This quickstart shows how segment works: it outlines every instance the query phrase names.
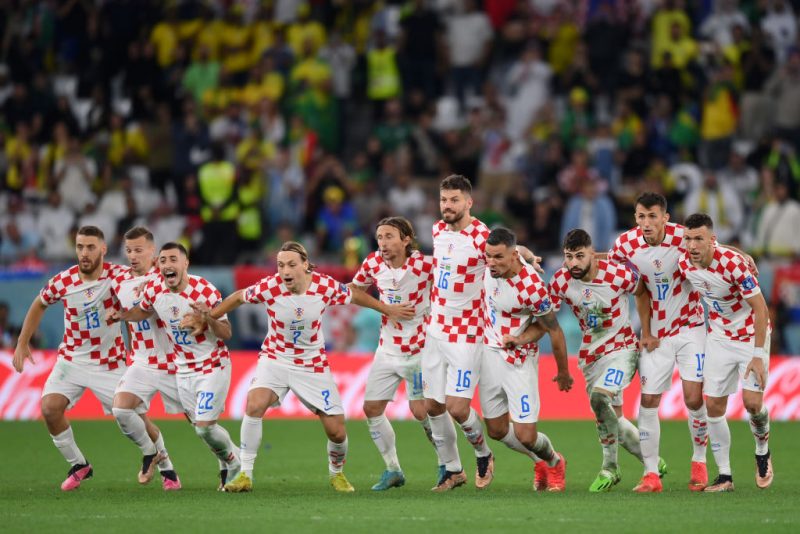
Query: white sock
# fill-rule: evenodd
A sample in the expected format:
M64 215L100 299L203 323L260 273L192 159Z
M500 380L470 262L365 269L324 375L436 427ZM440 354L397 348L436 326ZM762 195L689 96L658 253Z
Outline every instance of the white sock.
M731 437L729 427L725 416L715 417L707 416L709 435L712 452L720 475L731 475L730 458Z
M241 469L247 476L252 478L255 460L262 440L263 425L261 417L252 417L244 415L241 425L240 435L241 461L242 465Z
M387 470L392 471L401 471L396 449L396 438L395 433L387 417L383 414L377 417L368 418L367 420L370 433L372 439L384 460Z
M164 443L163 434L159 431L159 435L155 443L156 449L165 457L158 465L159 471L173 471L174 467L171 461L167 450Z
M464 434L475 450L476 457L485 457L490 455L491 451L484 437L482 423L475 410L470 407L470 413L467 419L460 425Z
M345 463L348 449L348 440L346 436L345 439L342 443L335 443L329 439L327 443L327 449L329 461L329 474L332 476L342 472L343 467Z
M506 445L510 449L518 452L531 458L535 462L541 460L534 452L523 445L516 436L512 424L510 424L507 434L502 438L499 441Z
M549 437L545 433L538 432L536 441L531 451L538 457L547 462L548 466L553 467L557 464L560 458L555 452Z
M763 455L767 453L769 449L768 446L770 423L769 415L766 406L762 406L761 411L757 414L750 416L750 427L755 439L756 448L755 453L758 455Z
M640 441L639 432L635 425L629 420L623 416L618 419L619 423L619 437L621 446L641 462L644 462Z
M87 462L84 456L75 442L73 432L70 425L65 431L57 435L51 435L54 444L68 463L72 466L87 464Z
M156 446L148 434L144 420L132 409L119 408L113 407L112 412L123 434L126 436L138 446L144 456L156 454L157 450Z
M643 459L645 473L658 473L659 444L660 438L660 422L658 414L658 407L648 408L642 406L639 409L638 421L641 452Z
M195 428L197 435L207 444L218 459L225 461L225 470L229 467L230 463L236 460L236 448L231 439L229 434L225 428L216 423L212 425L203 427L197 426Z
M437 448L434 440L429 417L427 415L423 420L419 421L424 430L427 438L433 447L436 452L437 456L438 465L444 465L444 463L439 455L439 452Z
M456 472L463 471L457 447L457 437L454 426L448 413L446 412L437 416L429 416L434 442L438 452L439 456L440 465L445 465L447 471Z
M708 432L707 413L705 403L697 410L688 410L688 423L693 445L693 452L692 461L705 463L708 440Z

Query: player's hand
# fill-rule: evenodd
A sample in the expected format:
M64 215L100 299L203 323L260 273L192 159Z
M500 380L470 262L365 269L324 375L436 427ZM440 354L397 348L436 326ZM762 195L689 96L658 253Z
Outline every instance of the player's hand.
M516 347L522 343L519 337L508 334L504 334L502 338L502 342L503 346L507 349L512 349Z
M657 338L651 335L642 335L640 342L641 349L648 352L651 352L660 346L660 339Z
M106 314L106 320L107 324L112 324L118 322L122 320L122 310L116 309L110 309Z
M412 303L391 304L387 305L386 311L386 315L390 320L397 321L414 319L415 313L415 309Z
M754 259L750 254L744 254L744 258L748 268L754 276L758 276L759 274L758 268Z
M524 260L532 265L537 272L544 274L544 269L541 267L542 257L534 255L531 250L524 246L518 244L517 250L520 255Z
M36 363L32 355L29 344L18 344L15 349L13 360L13 366L16 371L20 373L23 371L24 364L26 359L30 361L32 365Z
M145 289L147 282L143 282L139 284L133 289L134 294L136 299L140 298Z
M574 381L570 374L568 370L563 371L559 371L557 375L552 380L557 383L560 391L569 392L571 389Z
M191 330L191 335L195 336L195 337L203 333L207 326L207 323L205 317L202 313L187 313L182 318L179 327L184 330L188 329Z
M757 382L760 387L761 391L764 391L766 386L766 374L763 360L759 357L753 357L747 367L744 375L744 379L747 380L751 372L755 373Z
M208 314L211 310L206 303L200 302L194 302L190 304L190 305L193 310L198 313L202 315Z

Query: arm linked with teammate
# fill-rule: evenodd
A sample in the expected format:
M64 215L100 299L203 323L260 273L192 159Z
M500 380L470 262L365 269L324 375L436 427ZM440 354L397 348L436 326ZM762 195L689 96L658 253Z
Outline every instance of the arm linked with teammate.
M229 321L216 318L211 315L213 310L208 307L207 304L195 302L191 304L193 310L202 317L203 321L218 339L227 340L232 337L232 328ZM194 336L197 330L195 325L191 325L194 326L192 333ZM221 317L223 314L216 314ZM180 324L183 325L183 320Z
M640 343L642 350L650 352L659 347L660 341L657 337L653 336L650 328L651 312L651 299L646 287L640 279L634 294L635 302L641 325L641 335Z
M21 373L26 359L35 364L30 347L30 340L33 335L38 329L47 306L38 294L32 303L25 317L22 328L19 335L13 358L13 366L16 371Z
M352 295L352 303L356 305L369 308L387 316L391 321L409 320L414 318L415 312L414 306L410 303L392 304L386 304L373 297L356 284L350 283L348 286Z
M212 309L204 308L195 304L191 304L196 313L184 316L180 324L181 328L191 328L194 336L201 334L206 327L216 323L219 333L212 327L212 331L220 338L226 340L231 337L231 333L226 337L219 335L220 333L231 332L231 324L227 321L219 321L219 318L234 310L245 303L244 296L244 290L237 290L222 301L219 305Z
M569 372L567 350L565 337L554 312L550 311L549 313L538 317L538 320L547 331L550 337L558 370L557 374L552 380L558 383L559 390L567 392L571 389L574 381Z

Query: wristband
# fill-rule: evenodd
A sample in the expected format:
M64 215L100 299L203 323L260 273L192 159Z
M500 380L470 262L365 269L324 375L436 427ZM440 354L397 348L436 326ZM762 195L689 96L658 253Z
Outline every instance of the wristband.
M753 356L755 358L759 358L763 361L764 360L766 360L767 354L766 350L762 347L757 347L754 349Z

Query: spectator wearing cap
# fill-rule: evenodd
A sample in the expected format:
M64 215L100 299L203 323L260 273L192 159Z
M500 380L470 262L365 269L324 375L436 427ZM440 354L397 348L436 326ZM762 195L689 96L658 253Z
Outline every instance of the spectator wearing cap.
M344 190L340 187L333 185L327 187L323 192L323 204L316 221L317 242L323 252L333 252L342 251L346 239L358 233L358 222L356 213L352 204L346 200Z

